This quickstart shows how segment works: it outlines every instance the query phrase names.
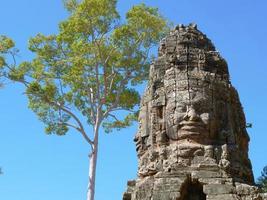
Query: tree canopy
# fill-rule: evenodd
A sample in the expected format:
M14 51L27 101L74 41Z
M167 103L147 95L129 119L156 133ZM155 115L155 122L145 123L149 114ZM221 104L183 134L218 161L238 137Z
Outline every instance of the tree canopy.
M157 9L148 7L143 4L133 7L126 15L125 23L120 23L120 17L116 9L116 0L85 0L79 4L74 1L67 1L73 4L69 9L73 11L68 19L59 24L59 34L46 36L40 33L29 41L29 48L36 56L31 62L24 62L17 66L10 66L5 72L11 80L22 83L26 86L26 91L29 101L29 106L46 125L46 130L48 134L54 133L63 136L71 126L82 130L81 124L77 126L70 123L73 119L77 124L76 117L68 111L73 109L80 112L86 119L89 124L94 125L96 121L96 112L99 107L105 120L103 124L107 131L128 126L136 115L132 112L122 120L117 120L113 115L107 114L120 109L132 111L139 102L139 93L131 87L141 83L147 78L150 60L149 53L150 48L157 43L162 36L166 27L166 22L159 14ZM0 52L5 53L15 45L10 39L3 37L4 42ZM6 62L1 55L0 60L1 67Z

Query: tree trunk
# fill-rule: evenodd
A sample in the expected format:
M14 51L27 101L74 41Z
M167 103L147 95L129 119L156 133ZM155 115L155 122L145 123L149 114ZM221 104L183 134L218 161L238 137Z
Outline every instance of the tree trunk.
M87 191L87 200L94 200L95 190L96 171L97 162L98 150L98 139L99 131L98 127L96 127L94 135L95 135L94 139L93 150L89 157L90 158L89 173L89 179Z

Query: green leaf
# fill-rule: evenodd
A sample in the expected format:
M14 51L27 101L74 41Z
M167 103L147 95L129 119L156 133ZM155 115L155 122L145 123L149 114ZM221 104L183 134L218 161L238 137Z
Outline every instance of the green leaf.
M0 56L0 68L4 67L6 64L5 60L3 56Z
M15 44L12 39L11 39L7 37L2 35L2 37L0 34L0 53L7 53L7 51L15 46Z

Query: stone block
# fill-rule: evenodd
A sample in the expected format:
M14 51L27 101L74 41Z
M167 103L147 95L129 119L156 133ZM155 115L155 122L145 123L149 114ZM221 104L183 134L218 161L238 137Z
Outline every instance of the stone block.
M221 178L221 174L220 172L208 171L193 171L191 175L192 177L192 179L207 178Z
M229 178L201 178L197 180L199 181L199 182L204 185L209 184L226 184L233 185L233 179Z
M236 184L236 188L237 194L244 195L248 195L252 194L259 193L259 189L258 187L245 184Z
M207 200L241 200L241 199L238 195L234 194L223 194L217 195L219 194L216 194L212 195L207 195Z
M267 193L261 193L260 195L262 199L263 200L267 200Z
M216 184L207 184L209 185L204 185L203 188L204 193L208 195L212 195L225 194L232 194L236 192L234 186L230 185Z

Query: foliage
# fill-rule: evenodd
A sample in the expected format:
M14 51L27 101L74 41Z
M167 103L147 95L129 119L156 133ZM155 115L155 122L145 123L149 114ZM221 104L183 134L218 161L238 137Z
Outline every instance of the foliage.
M260 188L263 188L261 189L265 192L267 192L267 167L266 165L263 169L263 172L262 170L261 175L258 179L258 184Z
M159 14L157 9L148 7L143 4L134 7L128 11L125 22L120 24L120 17L116 9L116 0L85 0L80 3L72 0L64 2L67 8L72 11L70 17L59 25L59 34L46 36L42 34L37 35L29 40L29 49L37 56L30 62L24 62L8 71L8 76L11 80L22 83L26 86L26 91L29 101L29 106L46 125L46 130L48 134L54 133L63 136L71 126L82 132L84 127L80 124L76 113L80 112L89 125L95 125L100 114L108 133L113 128L121 128L130 125L132 121L136 119L136 112L140 97L134 86L141 83L147 78L150 58L149 53L150 48L158 42L166 29L166 22ZM6 38L2 38L1 53L6 51L14 46L13 42ZM118 110L126 110L131 113L123 119L116 119L112 113ZM5 62L4 58L0 57L3 66Z
M63 0L64 5L66 9L70 12L76 11L75 10L78 6L79 5L79 1L75 0Z
M12 59L13 63L15 60L14 59L17 51L14 47L15 45L12 39L9 38L5 36L1 35L0 36L0 78L2 78L6 75L5 72L4 68L6 67L10 67L8 68L11 69L12 65L9 63L11 59ZM0 82L0 87L2 87L2 82ZM13 65L14 66L15 62Z

